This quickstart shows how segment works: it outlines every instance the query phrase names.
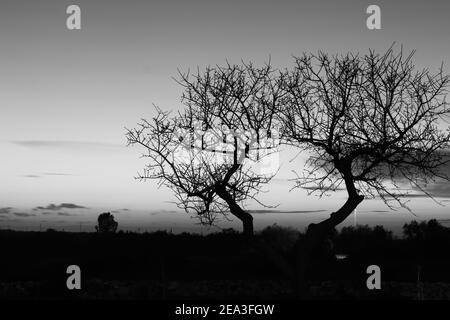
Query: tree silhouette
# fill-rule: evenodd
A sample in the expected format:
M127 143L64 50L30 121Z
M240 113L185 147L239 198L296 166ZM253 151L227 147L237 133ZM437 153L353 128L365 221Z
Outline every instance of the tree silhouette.
M173 117L157 108L157 114L151 121L143 120L136 129L128 130L127 136L129 144L144 146L148 152L143 156L149 158L150 162L139 179L156 179L173 190L177 198L177 205L187 211L194 210L201 223L214 224L219 216L227 218L229 212L243 223L243 234L253 235L253 217L243 206L246 200L253 199L259 202L256 197L262 185L269 181L275 172L259 172L257 166L265 158L276 152L277 142L274 132L274 116L281 98L279 83L271 76L274 71L269 63L260 69L250 64L234 65L228 64L224 67L207 68L203 75L199 72L194 76L180 73L177 82L185 88L182 99L185 109Z
M110 213L106 212L101 214L98 217L98 224L99 225L95 226L97 232L106 233L112 233L116 232L118 225L118 223L114 220L114 216Z
M390 207L392 199L406 208L405 203L395 189L400 183L406 183L430 196L423 186L434 179L450 179L440 168L449 161L445 153L449 146L450 132L442 129L442 120L448 119L449 111L445 98L449 77L443 73L442 67L434 74L427 70L416 71L412 59L414 52L405 57L401 49L398 54L391 48L382 55L371 51L363 56L350 54L331 56L321 52L316 55L306 54L295 59L296 64L292 71L286 71L283 78L284 88L289 94L288 102L282 107L283 142L301 149L310 155L305 175L297 175L297 187L306 187L322 194L344 187L347 192L347 199L341 208L331 214L329 218L319 223L309 225L303 245L299 246L298 259L298 286L301 294L306 294L306 273L310 254L319 244L327 232L345 220L365 198L379 196Z

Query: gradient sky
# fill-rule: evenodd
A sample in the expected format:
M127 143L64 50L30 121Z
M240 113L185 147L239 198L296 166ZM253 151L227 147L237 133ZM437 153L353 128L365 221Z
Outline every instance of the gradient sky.
M35 229L39 226L72 229L92 230L97 215L103 211L113 211L122 228L200 230L185 213L179 212L171 202L175 199L167 189L157 189L154 182L139 182L132 179L143 166L138 154L143 150L125 147L125 127L133 127L139 119L152 117L153 102L166 110L177 110L180 106L181 89L171 78L180 70L243 60L261 64L270 57L274 66L283 68L292 66L292 55L323 50L330 53L367 52L369 48L384 51L394 42L402 44L406 50L417 49L415 60L417 66L435 69L441 62L450 63L450 1L263 1L259 0L235 1L115 1L107 0L85 1L2 1L0 5L0 226ZM308 195L302 190L289 191L293 184L288 180L297 163L289 163L293 152L281 152L281 171L267 188L269 192L263 196L265 204L280 204L276 212L254 214L257 228L274 222L303 229L309 222L321 220L343 203L345 195L340 193L321 199ZM418 218L404 210L392 212L377 200L365 201L358 211L357 222L395 226L412 219L445 218L448 208L423 198L413 198L410 204ZM82 12L82 31L66 30L66 8L71 4L80 5ZM367 30L365 9L372 3L381 6L382 30ZM438 189L443 205L450 196L449 187L440 185ZM352 216L346 223L355 223Z

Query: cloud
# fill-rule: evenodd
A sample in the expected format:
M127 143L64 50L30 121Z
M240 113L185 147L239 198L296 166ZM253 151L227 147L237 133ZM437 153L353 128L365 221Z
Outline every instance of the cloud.
M122 212L126 212L130 210L125 208L123 209L118 209L111 211L111 213L115 213L116 214Z
M77 214L73 214L64 212L58 212L58 215L61 216L77 216Z
M43 176L72 176L72 174L60 173L53 173L49 172L51 173L42 173ZM25 174L27 175L22 175L22 177L29 178L42 178L42 176L41 175L33 174Z
M5 208L0 208L0 214L8 214L12 212L10 211L14 208L10 207L3 207Z
M181 211L174 210L160 209L156 209L158 210L153 210L148 213L153 216L154 216L162 214L168 214L166 215L177 214L181 212Z
M396 188L396 192L395 195L401 198L424 198L428 196L421 191L417 186L411 185L410 181L401 175L399 171L393 171L393 180L402 188ZM422 186L421 187L432 196L438 198L450 198L450 182L443 179L437 179L435 181ZM444 161L449 160L449 162L441 166L438 171L440 175L446 176L450 176L450 150L444 150L442 151L438 151ZM388 184L392 181L388 171L387 165L380 165L380 167L385 176L384 182ZM301 187L304 189L312 191L317 190L315 185ZM345 190L345 187L340 187L335 190ZM400 190L404 190L406 192L397 192ZM386 198L391 198L390 196L386 196ZM332 190L324 190L328 192Z
M403 198L427 198L429 197L424 191L430 195L435 198L450 198L450 181L440 178L426 184L422 183L419 187L415 185L411 185L407 179L401 179L400 187L390 191L396 196ZM386 198L393 198L386 194ZM447 200L439 200L442 201L450 201L450 200L446 199ZM379 198L379 196L376 197Z
M107 148L112 149L126 147L120 144L99 142L77 141L68 141L46 140L23 140L21 141L11 141L11 143L21 146L31 148L41 148L64 149L94 149L103 148L101 149Z
M450 182L444 179L438 178L433 182L431 182L426 185L421 185L421 188L427 192L434 197L441 198L450 198ZM401 184L408 186L410 190L418 193L403 194L402 197L407 198L413 198L428 197L422 191L419 187L413 185L411 186L409 182L406 178L400 176L396 176L393 178L397 178ZM439 169L439 174L443 176L450 176L450 150L438 151L442 156L444 161L448 160L449 162L443 165Z
M450 198L450 182L442 182L430 184L426 186L422 186L423 190L424 190L430 195L435 198ZM426 198L430 197L417 187L414 187L410 190L414 192L420 192L418 193L395 193L393 194L401 198ZM387 195L386 195L386 198L393 198ZM448 201L447 199L443 201Z
M170 213L168 214L173 213L179 213L182 211L178 210L172 210L163 209L156 211L159 213Z
M328 210L295 210L291 211L287 210L278 210L268 209L264 210L249 210L248 212L252 214L258 214L277 213L286 213L299 214L312 213L321 212L325 212Z
M16 216L21 217L32 217L37 215L34 214L26 213L18 212L16 212L12 213Z
M290 181L292 180L288 178L272 178L270 182L274 183L285 184L294 184L294 181Z
M450 198L450 182L445 180L440 180L433 183L423 187L423 188L433 196L436 197ZM420 190L417 188L413 188L418 191Z
M33 209L34 211L41 210L48 210L57 211L63 209L88 209L87 207L81 206L71 203L63 203L59 205L51 204L49 204L49 205L45 207L39 206Z
M401 198L424 198L428 197L428 196L424 194L408 193L392 193L392 196L386 194L385 197L387 199L391 199L395 198L393 196L395 196ZM377 194L377 198L382 198L378 196Z
M329 192L334 191L338 191L347 190L343 187L327 188L327 187L320 189L316 186L302 186L301 188L306 190L315 191L315 190L319 191L321 190Z

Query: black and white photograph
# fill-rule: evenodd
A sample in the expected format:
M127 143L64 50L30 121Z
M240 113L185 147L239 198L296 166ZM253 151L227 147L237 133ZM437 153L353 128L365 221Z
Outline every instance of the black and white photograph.
M271 318L304 303L347 301L407 301L416 303L450 300L450 1L270 0L69 0L0 0L0 304L41 303L114 303L135 302L160 309L161 314L150 319Z

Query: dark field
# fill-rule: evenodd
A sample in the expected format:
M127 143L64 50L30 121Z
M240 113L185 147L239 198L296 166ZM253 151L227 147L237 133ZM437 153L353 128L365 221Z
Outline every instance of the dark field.
M133 233L71 233L50 231L44 232L27 232L1 231L0 299L221 299L295 299L290 273L294 268L294 253L300 234L293 230L274 226L265 229L253 238L246 238L231 230L206 236L160 232L139 234ZM403 238L396 238L389 232L380 227L344 228L340 233L334 232L315 255L309 272L309 278L312 297L318 299L450 299L450 229L439 225L435 220L426 223L405 225ZM68 290L66 286L66 270L69 265L77 265L81 267L82 290ZM381 267L382 290L367 290L367 267L374 264Z

